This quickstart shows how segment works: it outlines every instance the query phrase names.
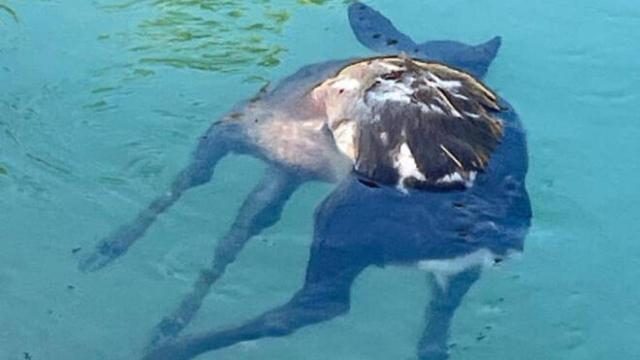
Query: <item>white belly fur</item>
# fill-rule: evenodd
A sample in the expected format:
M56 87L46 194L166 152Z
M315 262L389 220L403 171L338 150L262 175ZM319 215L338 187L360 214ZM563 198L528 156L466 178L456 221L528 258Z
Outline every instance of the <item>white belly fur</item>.
M495 263L495 260L500 257L486 248L479 249L472 253L466 255L448 259L428 260L419 261L417 265L419 269L427 271L433 274L439 286L444 290L446 290L448 283L448 279L460 273L475 267L487 268Z

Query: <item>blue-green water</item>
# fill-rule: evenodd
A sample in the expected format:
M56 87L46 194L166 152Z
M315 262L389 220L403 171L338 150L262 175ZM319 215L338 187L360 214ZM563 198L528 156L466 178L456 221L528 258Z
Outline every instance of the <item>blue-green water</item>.
M209 261L215 242L231 223L240 204L264 168L257 160L239 156L224 159L211 184L192 190L156 222L144 238L128 253L105 271L89 274L79 273L72 249L90 249L99 238L124 222L165 189L186 162L198 136L232 104L253 95L267 80L275 80L308 63L370 54L351 34L343 1L131 1L5 1L16 13L19 21L0 8L0 341L0 359L75 359L133 359L141 352L150 330L190 288L200 269ZM369 2L417 40L453 39L477 44L495 35L503 35L503 46L485 81L515 106L528 129L531 164L528 184L534 208L534 221L523 256L486 272L457 312L452 333L452 359L635 359L640 351L637 335L640 324L640 220L640 194L638 190L640 139L640 5L628 0L594 1L403 1L382 0ZM351 312L347 316L302 330L286 338L260 340L205 355L201 359L413 359L429 294L425 274L415 268L369 268L355 283ZM304 273L311 236L313 207L332 190L329 184L308 184L298 191L286 207L282 221L251 242L207 299L188 332L244 320L287 299L299 286ZM217 23L193 20L204 12ZM203 40L209 30L216 40L211 45ZM198 4L215 4L212 12Z

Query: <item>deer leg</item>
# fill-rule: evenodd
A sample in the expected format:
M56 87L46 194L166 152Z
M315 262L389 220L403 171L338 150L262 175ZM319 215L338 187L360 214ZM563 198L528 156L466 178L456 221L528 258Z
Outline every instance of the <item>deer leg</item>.
M124 254L137 240L141 238L157 217L175 203L186 190L206 183L211 179L216 164L223 157L235 146L234 141L240 138L237 127L223 123L215 123L201 139L189 165L181 172L173 182L169 190L155 199L128 224L123 225L101 240L94 249L80 260L79 267L82 271L98 271Z
M337 250L327 249L316 245L312 250L304 286L285 304L266 312L242 325L224 330L215 330L172 341L151 350L143 359L148 360L184 360L191 359L202 353L231 346L238 343L268 337L279 337L288 335L300 328L320 322L329 320L348 311L350 304L350 289L353 282L366 265L353 256Z
M432 297L429 304L426 316L426 327L418 346L418 358L421 360L444 360L448 359L448 354L447 343L449 336L450 324L456 310L460 304L464 296L479 277L481 272L480 268L473 268L449 277L446 282L439 282L432 278Z
M209 292L211 287L224 273L228 265L234 261L239 253L252 236L259 234L262 230L273 225L279 220L284 206L290 197L303 181L297 177L276 166L271 166L266 171L259 183L244 201L232 226L217 245L214 258L209 267L201 272L190 293L185 296L177 308L157 325L152 333L151 340L152 346L158 345L177 336L189 323L202 304L203 300Z

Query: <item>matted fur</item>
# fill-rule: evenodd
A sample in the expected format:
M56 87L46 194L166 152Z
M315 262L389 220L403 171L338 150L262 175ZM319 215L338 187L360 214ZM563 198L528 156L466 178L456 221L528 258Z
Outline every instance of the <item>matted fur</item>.
M328 124L340 149L353 160L356 172L370 182L386 185L396 185L401 188L457 188L471 185L477 172L483 171L502 136L502 123L497 116L500 110L496 95L477 79L466 73L439 63L418 61L402 56L368 58L346 66L332 78L314 88L314 97L326 103Z

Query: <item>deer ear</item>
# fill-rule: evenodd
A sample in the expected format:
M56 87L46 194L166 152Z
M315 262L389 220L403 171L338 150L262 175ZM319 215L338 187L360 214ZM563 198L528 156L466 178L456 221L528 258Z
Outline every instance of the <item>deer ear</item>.
M417 44L408 36L402 33L396 29L390 20L374 9L366 5L359 2L353 2L348 9L348 14L350 23L352 30L359 41L366 47L376 52L384 54L396 54L402 51L411 53L416 48Z
M470 45L455 41L429 41L417 45L408 35L402 33L382 14L369 6L356 1L350 5L348 10L350 23L353 32L361 44L374 51L383 54L397 54L404 51L410 56L421 60L442 62L468 72L477 77L481 77L485 75L491 63L496 56L501 44L501 37L495 37L487 42L479 45Z
M497 36L486 42L474 46L452 41L431 41L418 45L418 50L413 57L429 60L433 60L445 63L449 65L465 71L477 77L483 77L497 54L501 45L501 37Z

